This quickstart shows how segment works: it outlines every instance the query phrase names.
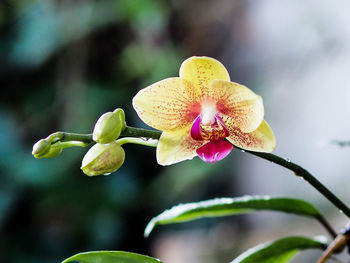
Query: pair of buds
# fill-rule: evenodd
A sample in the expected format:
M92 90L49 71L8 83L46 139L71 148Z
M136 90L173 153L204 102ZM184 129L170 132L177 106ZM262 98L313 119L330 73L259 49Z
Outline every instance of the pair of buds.
M119 169L123 164L125 157L125 152L121 146L126 140L117 140L126 126L125 121L125 112L119 108L114 111L105 113L98 119L94 127L92 138L96 143L93 147L91 147L82 160L82 164L81 168L86 175L93 176L102 174L107 175ZM44 139L39 140L38 142L34 144L32 153L35 158L54 158L61 154L64 148L76 146L86 146L89 144L79 141L63 141L65 135L61 132L57 132Z

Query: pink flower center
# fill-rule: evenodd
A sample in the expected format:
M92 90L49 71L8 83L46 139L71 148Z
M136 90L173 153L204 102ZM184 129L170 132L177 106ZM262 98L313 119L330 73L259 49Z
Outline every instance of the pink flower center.
M225 125L225 124L221 118L217 115L215 115L214 121L213 123L208 125L204 125L202 121L201 115L199 115L195 120L193 123L191 130L191 137L196 140L210 140L208 141L218 140L226 137L229 136L229 132Z
M231 143L224 139L224 138L229 136L229 132L224 123L222 119L216 114L212 117L212 121L206 121L206 123L203 123L201 115L198 116L193 123L191 129L191 137L195 140L201 140L199 141L207 140L208 142L196 150L197 154L202 160L206 162L213 163L220 160L224 158L229 154L233 147Z

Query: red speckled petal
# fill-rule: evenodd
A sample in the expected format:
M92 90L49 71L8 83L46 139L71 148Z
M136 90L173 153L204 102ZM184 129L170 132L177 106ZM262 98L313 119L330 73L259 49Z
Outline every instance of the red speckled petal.
M196 150L207 142L203 141L193 140L190 133L191 128L191 124L187 127L174 131L167 131L163 132L159 140L157 147L157 162L161 165L169 165L180 162L184 160L189 160L196 156Z
M230 136L226 138L234 145L243 149L248 150L259 152L271 152L274 150L276 143L274 135L271 129L267 123L264 120L259 127L254 131L250 133L243 133L239 128L235 128L230 130Z
M215 79L219 79L223 80L230 81L229 75L225 67L218 61L212 58L206 57L190 57L183 62L180 68L179 74L181 78L190 81L193 85L195 89L197 94L200 94L202 99L206 99L208 92L210 82Z
M210 163L214 163L221 160L227 156L231 151L233 147L231 143L224 139L219 139L221 140L216 140L210 141L206 144L201 147L196 151L199 157L204 161Z
M211 82L209 93L212 100L216 102L216 107L219 112L225 116L224 121L229 130L237 127L244 132L251 132L257 129L263 120L264 114L264 110L262 98L246 87L237 83L219 80L215 80Z
M190 82L177 78L167 78L169 79L162 80L139 91L133 99L133 106L139 116L145 123L154 128L161 130L171 130L180 129L187 126L192 123L194 119L198 116L200 112L199 97L194 93L193 86Z
M225 137L229 136L229 130L227 128L225 123L220 116L216 115L215 117L217 122L219 122L223 129L225 133Z
M191 137L195 140L203 140L203 139L200 132L201 117L199 116L198 116L193 123L191 129Z

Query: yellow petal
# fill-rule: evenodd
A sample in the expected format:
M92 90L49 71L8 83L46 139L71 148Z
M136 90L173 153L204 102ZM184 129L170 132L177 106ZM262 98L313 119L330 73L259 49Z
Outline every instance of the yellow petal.
M190 133L191 126L189 126L175 131L167 131L163 132L159 140L157 147L157 162L161 165L169 165L180 162L184 160L189 160L196 156L196 150L207 142L203 141L196 141L191 138Z
M200 107L197 96L193 92L193 88L190 82L179 78L169 78L153 84L139 91L133 99L133 106L139 116L145 123L154 128L161 130L171 130L180 129L187 126L192 123L195 118L199 115Z
M219 80L215 80L210 83L209 96L211 100L216 102L216 108L220 113L224 115L223 119L227 127L228 126L233 126L237 127L242 131L246 133L252 132L258 128L262 121L264 116L264 110L262 98L246 87L237 83Z
M259 127L254 131L250 133L244 133L237 128L230 131L230 136L226 138L233 144L243 149L252 151L261 152L272 152L276 145L275 137L271 129L267 123L264 120Z
M205 98L207 94L210 82L215 79L219 79L223 80L230 81L229 75L225 67L218 61L212 58L206 57L190 57L183 62L180 68L179 74L181 78L189 81L193 84L197 94L198 94L203 98Z

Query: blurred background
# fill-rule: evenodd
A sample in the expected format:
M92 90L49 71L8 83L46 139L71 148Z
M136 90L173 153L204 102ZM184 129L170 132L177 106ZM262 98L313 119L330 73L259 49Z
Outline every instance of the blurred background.
M306 168L331 189L346 203L350 204L349 177L349 149L327 143L330 139L348 140L350 128L349 116L350 110L350 22L348 13L350 1L342 0L333 3L323 0L254 1L116 0L97 1L89 0L1 0L0 9L0 144L0 261L11 263L56 263L76 253L91 250L123 250L150 255L169 263L204 263L229 262L250 246L289 235L301 234L311 236L327 233L311 219L269 212L215 219L205 219L188 223L157 227L148 239L143 238L143 231L150 218L179 203L203 200L218 197L264 194L303 198L314 203L330 220L335 228L339 229L347 223L346 218L316 191L289 171L245 153L233 151L229 157L213 165L201 162L198 158L168 167L157 166L154 148L125 145L126 161L122 168L112 175L89 178L79 170L86 149L68 149L55 159L34 159L31 154L32 145L38 140L58 130L91 134L95 122L102 113L120 107L125 110L127 123L132 126L145 127L132 108L131 100L138 90L158 80L177 75L181 62L189 56L204 55L216 58L226 66L233 81L246 85L264 98L265 118L275 132L277 143L275 154L288 158ZM292 262L314 262L319 255L320 251L306 251Z

